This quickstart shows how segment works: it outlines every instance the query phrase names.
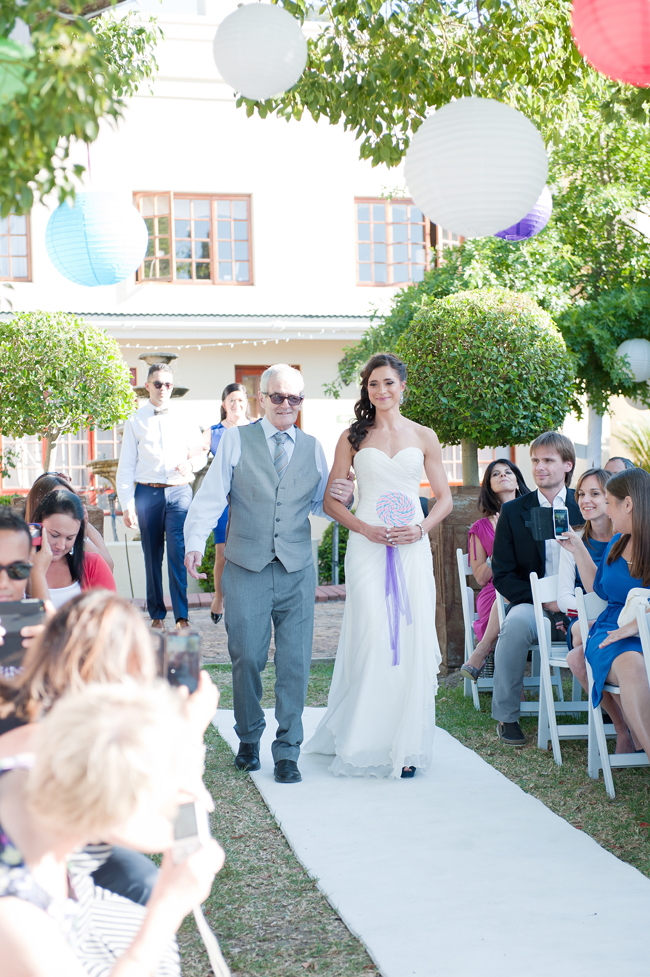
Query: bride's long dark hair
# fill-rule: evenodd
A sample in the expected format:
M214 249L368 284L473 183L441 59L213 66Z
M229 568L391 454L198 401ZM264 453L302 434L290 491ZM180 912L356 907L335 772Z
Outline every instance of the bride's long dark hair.
M373 426L376 412L374 406L370 401L368 393L368 383L371 375L375 369L384 366L389 367L396 372L401 382L407 382L407 372L405 364L395 355L388 353L381 353L373 356L365 365L361 374L361 391L359 400L355 404L354 409L356 420L350 426L348 437L349 442L355 450L359 450L361 445L369 430Z

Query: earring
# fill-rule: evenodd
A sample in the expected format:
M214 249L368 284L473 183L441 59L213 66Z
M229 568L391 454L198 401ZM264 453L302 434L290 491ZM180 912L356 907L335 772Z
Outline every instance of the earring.
M402 405L404 401L404 393L402 390L400 397L400 405Z
M74 553L74 544L73 546L69 552L70 552L70 555L73 555Z

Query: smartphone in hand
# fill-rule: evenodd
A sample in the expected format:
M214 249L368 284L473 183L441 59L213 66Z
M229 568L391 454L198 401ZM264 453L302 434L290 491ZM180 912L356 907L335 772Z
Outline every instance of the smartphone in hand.
M556 539L563 536L568 533L570 527L569 524L569 517L568 508L564 507L553 508L554 531L554 535Z
M15 673L22 665L24 655L26 650L22 644L23 639L21 633L22 628L39 624L43 622L45 615L44 603L40 600L33 598L28 598L18 601L0 602L0 622L6 631L0 650L0 667L5 676L9 676Z
M182 631L168 631L165 636L165 654L168 682L174 686L185 685L191 694L198 686L201 665L200 636L197 632L186 629Z
M194 851L207 845L211 838L208 814L204 805L197 801L179 805L178 813L173 825L174 839L172 850L172 860L177 864L183 861Z
M28 526L32 541L32 545L35 547L36 551L40 551L42 544L42 534L43 528L41 523L29 523Z

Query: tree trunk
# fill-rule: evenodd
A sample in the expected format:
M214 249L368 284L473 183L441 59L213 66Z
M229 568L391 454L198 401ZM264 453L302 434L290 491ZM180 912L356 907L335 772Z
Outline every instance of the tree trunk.
M461 441L462 463L463 486L480 486L478 462L478 448L477 443L469 441Z
M603 419L593 408L588 407L588 430L587 461L588 467L600 467L602 459L602 435Z
M51 466L56 463L56 443L59 436L59 432L48 432L45 438L46 446L44 466L44 470L48 471L52 470Z

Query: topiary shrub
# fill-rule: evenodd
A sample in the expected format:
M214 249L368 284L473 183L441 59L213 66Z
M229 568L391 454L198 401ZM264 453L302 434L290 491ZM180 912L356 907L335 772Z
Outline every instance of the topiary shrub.
M320 544L318 550L318 560L319 584L328 584L332 582L332 541L333 523L329 523L325 530ZM344 562L349 534L349 530L345 527L339 524L339 583L345 583L345 573Z
M470 290L437 299L414 316L408 331L396 343L396 351L408 367L408 397L403 410L409 418L434 429L443 445L462 444L464 485L479 485L477 449L488 446L527 443L545 430L558 429L571 409L581 410L575 399L575 373L573 360L550 316L530 297L502 288Z

